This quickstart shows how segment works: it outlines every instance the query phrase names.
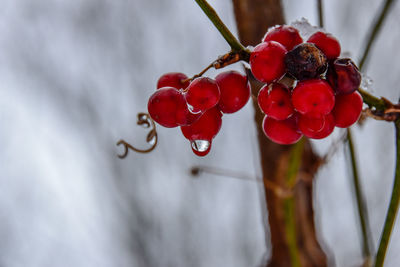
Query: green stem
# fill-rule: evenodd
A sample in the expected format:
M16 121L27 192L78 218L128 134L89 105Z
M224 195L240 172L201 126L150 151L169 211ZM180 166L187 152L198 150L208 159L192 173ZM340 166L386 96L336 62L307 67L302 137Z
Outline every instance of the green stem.
M296 267L301 265L297 243L296 225L295 216L295 201L293 195L284 200L285 231L287 242L289 249L290 258L291 262L291 266ZM297 177L301 163L302 155L304 148L304 137L300 141L293 146L290 152L290 156L288 166L286 183L289 188L293 188L295 186Z
M244 46L241 44L222 21L219 17L215 10L209 4L206 0L195 0L196 2L207 16L212 22L227 42L230 46L233 51L240 51L245 50Z
M396 164L394 181L392 193L390 202L385 221L383 230L381 236L380 243L376 257L375 267L379 267L383 266L385 258L386 253L390 239L391 233L392 232L396 216L399 207L400 201L400 119L395 123L396 139Z
M323 28L324 26L323 8L323 0L317 0L318 14L319 23L319 27Z
M360 62L359 66L360 70L362 70L367 59L369 55L370 50L376 38L376 37L380 30L384 20L390 8L394 1L395 0L386 0L384 5L380 13L372 27L370 31L369 30L370 34L367 39L368 40L363 52Z
M349 128L347 131L347 136L349 152L353 179L353 182L355 193L357 205L359 218L361 227L362 237L362 244L363 254L367 262L371 257L371 249L369 240L368 235L369 237L370 231L368 221L367 209L365 199L363 195L360 183L358 169L355 155L355 151L351 131Z

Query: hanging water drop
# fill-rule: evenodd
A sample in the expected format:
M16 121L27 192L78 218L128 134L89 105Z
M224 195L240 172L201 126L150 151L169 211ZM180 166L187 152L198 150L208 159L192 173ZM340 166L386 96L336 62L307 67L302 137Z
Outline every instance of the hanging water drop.
M212 142L208 140L192 140L191 143L192 151L198 156L203 156L207 155L210 151Z

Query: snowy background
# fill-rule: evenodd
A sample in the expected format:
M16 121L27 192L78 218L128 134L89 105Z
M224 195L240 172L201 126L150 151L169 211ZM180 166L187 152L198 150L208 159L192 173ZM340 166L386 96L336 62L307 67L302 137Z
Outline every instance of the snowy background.
M205 159L194 156L188 143L177 129L158 128L159 144L156 150L149 154L130 153L123 161L116 156L123 151L114 144L121 138L143 147L146 132L136 125L136 113L145 111L148 97L154 90L158 77L165 72L180 71L192 76L229 48L194 1L130 0L2 0L0 17L0 267L129 266L148 267L213 266L259 266L268 255L269 244L265 241L263 193L258 183L226 178L205 174L196 179L190 176L189 169L196 164L234 170L256 178L259 174L258 155L252 108L249 104L237 114L224 116L222 129L213 144L212 152ZM325 249L333 252L335 266L358 266L361 262L358 225L344 150L340 149L331 162L321 169L315 182L315 203L318 234ZM375 247L378 241L390 195L394 165L394 142L393 127L387 123L369 120L363 127L354 129L363 187L368 200L369 214ZM325 2L326 29L341 40L342 50L350 52L355 59L359 57L372 19L382 1L374 0L332 1ZM374 81L374 93L395 101L399 97L400 69L398 46L400 39L400 4L395 3L376 44L366 72ZM312 24L317 22L315 1L285 0L284 4L288 22L307 17ZM400 224L398 218L385 266L396 266L400 259ZM230 0L210 1L233 32L235 27ZM332 138L314 143L317 151L323 153L340 132L336 131ZM210 70L209 75L214 78L216 72Z

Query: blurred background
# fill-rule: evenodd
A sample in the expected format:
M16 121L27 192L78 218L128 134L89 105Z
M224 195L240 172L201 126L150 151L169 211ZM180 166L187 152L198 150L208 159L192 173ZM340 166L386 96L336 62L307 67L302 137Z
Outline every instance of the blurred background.
M121 137L138 147L145 147L146 131L136 125L136 113L146 111L148 97L154 91L158 77L168 71L180 71L192 76L230 48L193 0L162 0L3 0L0 15L0 267L38 266L122 266L154 267L163 266L258 266L269 256L269 241L265 239L266 217L263 190L259 183L204 174L194 179L190 174L190 167L197 165L215 167L243 173L255 179L260 175L259 158L251 103L236 114L224 116L222 129L214 141L212 152L205 158L196 157L178 129L158 128L159 146L150 154L130 153L123 161L116 156L123 150L115 145ZM359 266L361 262L360 236L351 182L344 149L340 147L332 160L319 171L315 184L315 215L319 239L326 251L331 251L336 266ZM394 164L394 133L392 124L369 120L361 127L355 127L355 138L363 188L367 199L369 216L375 248L378 242L392 187ZM326 29L341 41L343 51L358 59L374 15L382 4L382 0L325 0ZM366 72L373 80L373 93L396 101L399 97L400 69L398 45L400 34L396 27L400 24L400 3L395 3L373 50ZM313 24L317 24L315 0L284 0L287 22L305 17ZM209 0L229 27L236 32L231 0ZM389 248L386 266L398 266L400 246L400 223L398 218ZM335 130L334 134L325 140L313 142L315 149L323 155L342 132ZM218 72L211 71L206 74L213 78ZM240 63L231 67L241 71Z

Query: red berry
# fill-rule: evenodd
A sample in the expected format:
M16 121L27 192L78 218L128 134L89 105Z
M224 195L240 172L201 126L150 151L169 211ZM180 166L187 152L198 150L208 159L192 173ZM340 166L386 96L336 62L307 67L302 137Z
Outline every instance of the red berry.
M292 93L292 102L295 109L301 114L305 114L316 117L330 113L334 106L335 102L335 98L334 93L332 89L326 81L319 79L313 79L309 80L304 80L299 82L295 88Z
M172 87L178 89L184 89L189 85L189 81L187 76L185 74L177 72L171 72L169 73L163 74L159 79L157 83L157 89L159 89L165 87ZM188 81L182 82L185 80L187 80Z
M278 80L285 74L285 67L284 58L287 51L284 46L274 41L269 41L260 44L256 46L250 56L250 62L251 70L255 78L262 82L267 83Z
M266 136L271 140L276 143L280 144L284 144L286 145L296 143L303 135L298 131L297 122L297 116L292 116L285 120L281 121L276 120L267 116L263 119L263 129Z
M222 121L222 114L218 108L214 106L214 108L207 110L197 121L192 124L188 126L181 126L181 130L183 134L187 139L191 141L198 140L212 140L219 131L221 127Z
M307 40L307 42L312 43L314 43L326 56L328 60L334 59L340 56L341 48L339 42L335 37L328 33L325 33L320 31L315 33Z
M199 77L192 81L187 89L186 98L187 103L191 106L194 112L203 112L217 105L220 98L220 90L216 82L210 78L204 77Z
M344 58L342 59L337 59L332 63L330 65L328 69L327 75L327 79L330 84L337 94L348 94L353 92L359 88L361 81L361 75L357 67L351 60L352 59Z
M215 79L220 89L221 94L220 99L218 105L220 109L223 113L232 113L236 112L242 108L248 101L250 97L250 86L248 82L247 76L243 75L236 71L227 71L221 73L217 75Z
M294 113L294 109L291 102L291 96L288 89L285 85L277 83L273 83L271 90L269 90L269 86L265 85L259 92L258 98L258 102L259 106L264 113L268 116L277 120L283 120L288 118Z
M184 125L187 123L188 117L190 114L189 110L188 110L185 98L182 93L175 88L169 87L165 87L158 90L149 98L148 105L148 110L150 115L154 121L165 127L172 128L180 125Z
M291 26L284 25L280 25L269 30L266 34L263 39L263 42L271 41L275 41L281 44L289 51L293 49L293 47L303 42L303 41L297 29Z
M192 150L196 155L201 157L205 156L210 152L212 144L212 140L208 141L209 140L193 140L195 141L191 141L191 146Z
M335 106L332 112L334 117L336 126L342 128L346 128L350 126L356 122L360 116L362 109L363 103L362 96L356 91L352 93L344 95L336 95L336 101Z
M316 139L320 139L324 138L328 136L333 132L335 125L334 117L330 112L329 114L320 116L321 117L310 117L306 115L300 115L299 118L298 125L301 132L306 136L310 138Z

